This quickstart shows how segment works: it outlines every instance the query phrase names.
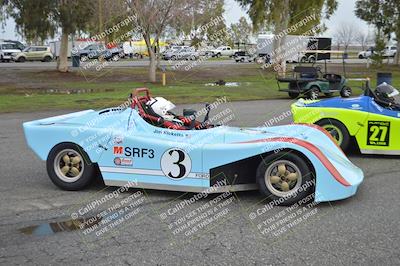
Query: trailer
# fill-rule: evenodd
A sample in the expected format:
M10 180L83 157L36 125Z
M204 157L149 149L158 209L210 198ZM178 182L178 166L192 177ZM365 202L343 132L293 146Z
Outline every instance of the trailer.
M287 62L291 63L304 62L308 62L312 63L318 60L330 59L330 54L319 54L317 58L315 53L300 54L302 51L319 50L331 50L331 38L309 36L297 35L289 35L282 37L284 40L280 47L274 48L274 41L280 38L279 36L271 34L259 34L257 42L257 57L266 63L272 63L272 59L277 57Z
M68 58L70 58L73 51L78 51L83 49L89 45L92 44L96 44L96 43L100 44L100 42L92 41L91 39L79 38L80 39L71 40L71 38L68 42L68 50L67 55L68 53ZM61 40L56 40L54 41L50 41L49 43L50 49L53 54L55 58L58 58L60 54Z

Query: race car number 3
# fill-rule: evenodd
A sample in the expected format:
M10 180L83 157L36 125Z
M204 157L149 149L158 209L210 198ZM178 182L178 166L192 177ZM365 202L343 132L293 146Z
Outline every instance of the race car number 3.
M163 171L164 175L176 180L177 179L181 179L185 177L190 173L192 164L191 160L188 154L183 150L177 148L173 148L168 150L162 155L161 160L161 170Z

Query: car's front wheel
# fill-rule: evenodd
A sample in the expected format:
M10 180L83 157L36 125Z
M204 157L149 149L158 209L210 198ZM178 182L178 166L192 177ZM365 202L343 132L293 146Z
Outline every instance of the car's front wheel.
M70 143L62 143L55 146L50 152L47 159L47 172L52 182L59 187L65 190L80 190L87 186L92 181L95 174L95 167L84 150L76 144Z
M45 56L43 60L45 62L49 62L53 59L49 56Z
M316 124L323 128L330 133L330 134L336 142L341 148L344 151L348 149L350 141L350 135L345 125L338 121L339 120L329 119L323 119L319 121Z
M277 202L281 205L291 205L306 197L313 192L315 183L314 179L314 175L312 170L304 159L291 151L283 151L269 155L262 160L257 169L257 182L259 189L264 195L272 200Z

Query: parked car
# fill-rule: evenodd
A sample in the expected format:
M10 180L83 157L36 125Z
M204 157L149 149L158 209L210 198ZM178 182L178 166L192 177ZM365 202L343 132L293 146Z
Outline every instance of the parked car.
M238 51L237 49L233 49L229 46L221 46L215 49L210 50L209 52L213 58L214 57L228 56L230 57L234 56L235 52L239 52Z
M0 39L0 43L9 43L13 44L15 48L21 50L21 51L27 47L22 43L20 41L8 40L4 39Z
M22 52L17 52L12 54L12 60L18 62L24 62L28 60L31 61L40 61L47 62L52 61L54 57L50 49L50 47L44 46L30 46L25 48Z
M195 60L199 58L199 53L195 51L196 50L192 47L183 46L179 48L172 49L168 51L163 54L163 59L166 60Z
M373 47L369 47L367 50L359 52L358 54L358 58L360 59L364 59L369 58L375 53L375 48ZM397 47L395 46L386 46L384 50L383 51L383 56L386 57L395 57L395 56L397 52Z
M12 58L12 54L15 53L21 52L21 50L17 49L16 45L12 43L0 43L0 61L2 62L6 61L9 62Z
M83 62L84 61L88 59L95 59L102 58L108 60L117 60L121 57L122 57L124 53L122 48L119 46L108 48L103 44L99 44L95 43L97 44L91 44L85 47L84 49L78 50L77 54Z
M255 60L255 55L252 55L245 51L237 51L239 52L235 52L234 56L233 56L235 61L238 62L254 62Z

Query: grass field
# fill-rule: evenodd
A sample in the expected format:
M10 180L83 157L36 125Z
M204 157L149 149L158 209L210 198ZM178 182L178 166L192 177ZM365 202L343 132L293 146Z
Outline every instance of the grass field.
M141 87L149 87L154 95L165 97L176 103L192 103L212 101L221 96L225 96L231 101L288 98L286 93L279 92L274 73L263 70L256 64L239 64L230 66L216 67L200 67L188 72L184 71L167 72L167 85L146 83L147 69L143 67L112 69L101 72L91 71L76 71L64 74L48 70L21 69L17 70L4 69L0 83L0 112L27 112L41 110L66 109L95 109L119 105L125 101L134 88ZM361 66L347 66L348 77L372 77L372 84L375 84L376 72L393 72L393 85L400 87L400 68L392 66L386 66L380 69L371 68L367 70ZM227 82L237 82L236 86L214 86L206 85L221 79ZM360 94L362 89L356 88L362 83L353 81L349 83L355 94ZM341 73L341 66L333 66L331 71Z

